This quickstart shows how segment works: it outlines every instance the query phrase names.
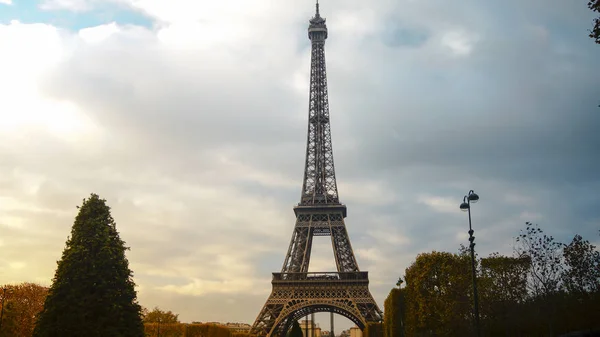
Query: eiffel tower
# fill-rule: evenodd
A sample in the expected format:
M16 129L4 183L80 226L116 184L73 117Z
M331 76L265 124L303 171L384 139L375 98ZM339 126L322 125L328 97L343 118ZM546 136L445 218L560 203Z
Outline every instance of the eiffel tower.
M280 273L273 273L271 293L250 331L260 336L276 337L285 335L293 321L316 312L327 312L339 314L348 318L362 329L370 322L380 322L383 316L368 288L368 272L360 271L349 239L344 220L347 214L346 206L339 201L334 165L330 127L328 95L324 47L328 33L325 19L320 16L318 0L315 15L309 22L308 35L312 45L311 58L310 88L307 144L304 176L300 203L294 207L296 222L289 248ZM313 236L331 236L337 272L308 272Z

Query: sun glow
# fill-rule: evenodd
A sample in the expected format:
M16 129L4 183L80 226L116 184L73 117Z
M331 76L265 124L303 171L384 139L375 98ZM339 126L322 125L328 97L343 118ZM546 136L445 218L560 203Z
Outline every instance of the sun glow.
M26 136L31 132L47 132L59 138L66 140L75 140L95 129L94 125L80 110L75 104L67 101L59 101L47 98L40 91L39 85L45 74L61 61L65 55L59 32L55 27L43 24L26 25L13 20L9 25L0 25L0 72L2 76L0 80L0 99L3 107L0 111L0 132L1 136L18 137ZM35 41L35 43L27 43L23 41ZM43 35L43 39L38 38Z

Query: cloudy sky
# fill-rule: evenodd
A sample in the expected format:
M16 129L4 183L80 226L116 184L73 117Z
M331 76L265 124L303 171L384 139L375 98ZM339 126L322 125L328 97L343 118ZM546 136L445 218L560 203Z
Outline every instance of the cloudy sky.
M128 255L143 306L174 310L183 321L238 321L252 323L270 292L270 273L280 270L294 224L293 205L299 201L305 149L310 47L306 29L315 5L309 0L40 0L0 0L0 284L28 281L49 285L81 200L94 191L109 202L123 239L132 248ZM514 238L529 220L564 242L577 233L600 244L600 135L600 47L587 37L593 16L583 0L510 0L493 2L425 0L322 0L321 11L328 21L327 57L333 141L340 198L348 207L347 225L360 268L370 272L371 289L379 304L418 253L434 250L454 251L468 239L467 215L457 209L465 193L474 188L482 200L472 210L478 252L484 256L496 251L511 254ZM316 238L311 267L314 272L334 269L333 256L327 238Z

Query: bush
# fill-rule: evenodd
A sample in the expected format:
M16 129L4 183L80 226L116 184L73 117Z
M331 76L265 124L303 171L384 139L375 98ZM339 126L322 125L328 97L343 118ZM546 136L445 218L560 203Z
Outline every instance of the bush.
M368 322L363 332L363 337L383 337L383 323Z
M185 337L186 332L186 328L185 324L177 323L144 323L145 337Z

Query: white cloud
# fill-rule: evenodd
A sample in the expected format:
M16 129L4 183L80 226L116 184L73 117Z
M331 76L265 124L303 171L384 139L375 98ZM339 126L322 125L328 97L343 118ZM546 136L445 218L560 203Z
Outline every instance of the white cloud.
M396 194L386 186L384 182L378 181L355 181L351 183L340 181L338 184L338 189L344 200L368 204L376 204L381 205L392 204L396 202Z
M417 201L428 206L435 210L436 212L445 213L456 213L459 208L457 202L456 198L449 197L435 196L425 195L421 195L417 197Z
M45 0L40 4L40 8L46 10L52 10L65 9L77 12L86 11L90 11L93 7L93 1L87 0Z
M227 278L229 279L218 281L205 280L197 279L193 279L191 283L186 284L182 286L170 285L155 288L156 291L163 291L175 293L182 295L200 296L209 293L213 294L232 293L238 293L243 292L248 294L257 291L254 280L235 278ZM259 288L259 294L264 295L268 295L268 292L261 288ZM259 281L268 282L268 279L262 279Z
M474 45L475 39L471 36L461 31L451 31L442 35L441 42L442 45L450 50L454 55L461 56L466 56L472 53Z
M12 0L0 0L0 4L8 5L12 5Z
M356 252L357 258L363 259L369 262L380 263L381 263L388 260L387 256L386 256L377 248L370 248L366 249L357 249Z
M111 5L128 4L130 0L42 0L39 6L42 10L67 10L75 12L88 12L93 10L100 6L108 4Z
M12 269L22 269L26 267L26 264L23 262L17 261L13 261L9 263L9 267Z
M541 220L543 217L543 215L538 212L522 211L519 216L523 221L528 221L532 222Z
M49 98L39 90L39 82L46 72L58 63L60 59L64 57L65 48L59 30L54 27L43 24L23 24L17 21L13 21L8 25L0 25L0 51L2 55L2 61L0 65L0 72L4 75L0 79L0 96L4 108L0 112L0 130L7 141L17 142L27 138L33 133L41 131L50 133L67 141L80 140L87 137L90 132L97 131L94 126L75 104L67 101L62 101ZM31 41L23 44L22 41Z
M513 192L509 192L511 193L508 193L504 196L505 202L518 206L530 206L534 205L535 201L532 197Z
M111 23L94 27L87 28L81 29L78 33L81 38L85 41L89 43L99 43L109 37L113 34L119 32L119 28L115 22Z

